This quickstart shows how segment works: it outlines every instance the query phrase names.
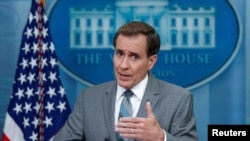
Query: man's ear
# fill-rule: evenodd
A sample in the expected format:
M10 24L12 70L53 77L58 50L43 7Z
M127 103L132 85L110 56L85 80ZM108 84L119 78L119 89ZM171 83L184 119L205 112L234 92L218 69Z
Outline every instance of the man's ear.
M151 70L154 66L157 61L157 55L152 55L149 57L148 70Z

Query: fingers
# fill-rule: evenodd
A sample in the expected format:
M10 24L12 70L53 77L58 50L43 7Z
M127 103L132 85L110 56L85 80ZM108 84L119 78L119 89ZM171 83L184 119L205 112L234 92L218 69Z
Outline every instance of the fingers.
M115 130L120 133L121 136L127 138L131 138L143 141L148 140L155 140L162 132L162 130L158 123L158 122L153 112L150 101L148 101L145 106L146 112L147 113L146 118L140 117L125 117L120 119L118 123L116 123Z
M122 137L129 138L135 138L136 136L136 132L137 132L135 124L136 123L126 121L128 120L130 121L130 119L124 118L124 121L120 121L116 124L115 129L116 132L119 132ZM125 121L127 122L124 122Z
M118 127L130 128L134 128L135 127L138 120L135 118L121 118L117 124L115 125Z

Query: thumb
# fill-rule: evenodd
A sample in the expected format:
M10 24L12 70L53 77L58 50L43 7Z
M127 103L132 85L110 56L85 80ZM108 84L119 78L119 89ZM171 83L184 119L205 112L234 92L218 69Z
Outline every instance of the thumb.
M154 114L152 110L151 103L150 101L147 101L146 105L147 117L150 118L155 118Z

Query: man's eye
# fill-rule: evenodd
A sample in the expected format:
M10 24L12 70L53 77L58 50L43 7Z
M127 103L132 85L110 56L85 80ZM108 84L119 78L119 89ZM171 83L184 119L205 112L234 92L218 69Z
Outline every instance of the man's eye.
M124 53L117 51L119 52L116 52L117 57L118 56L122 56L123 54Z
M137 55L133 55L132 58L135 59L139 59L139 56Z

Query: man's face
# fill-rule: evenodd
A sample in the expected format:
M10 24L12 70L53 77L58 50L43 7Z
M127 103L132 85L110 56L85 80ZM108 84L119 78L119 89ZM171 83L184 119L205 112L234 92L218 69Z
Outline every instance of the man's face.
M138 34L138 35L131 36L119 35L116 42L116 46L114 56L114 66L115 76L117 81L119 85L127 89L129 89L136 85L143 79L144 79L148 72L154 65L157 59L157 55L153 55L148 58L146 52L147 49L146 36L142 34Z

